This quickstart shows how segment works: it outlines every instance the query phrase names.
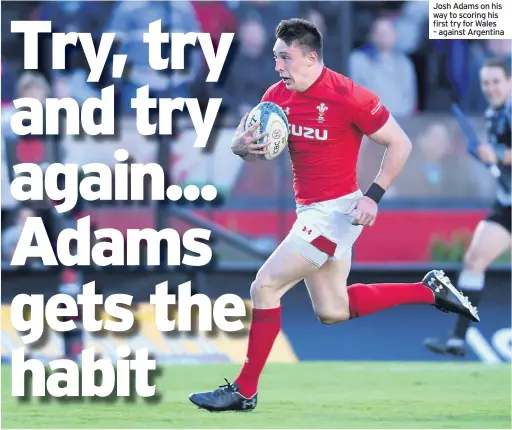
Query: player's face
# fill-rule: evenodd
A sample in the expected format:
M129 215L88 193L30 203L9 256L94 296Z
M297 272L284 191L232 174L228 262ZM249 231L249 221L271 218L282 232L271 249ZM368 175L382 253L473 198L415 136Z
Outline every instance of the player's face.
M305 53L294 41L289 47L282 39L277 39L274 47L275 69L289 90L299 91L303 91L308 88L311 83L312 65L314 61L312 57L313 53Z
M484 95L492 106L498 107L505 103L505 102L510 95L512 90L511 78L507 78L504 70L500 67L483 67L480 73L481 88Z

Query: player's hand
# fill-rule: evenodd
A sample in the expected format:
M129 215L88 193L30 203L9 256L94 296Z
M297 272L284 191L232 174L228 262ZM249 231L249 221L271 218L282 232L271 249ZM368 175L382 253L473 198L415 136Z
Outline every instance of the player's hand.
M267 132L261 133L254 136L254 134L260 124L259 122L252 125L249 129L245 130L245 123L249 114L247 112L240 122L235 132L231 147L233 153L243 157L249 154L262 155L268 153L267 147L269 143L267 139L262 144L256 143L262 138L266 137L268 134Z
M352 202L352 203L349 207L345 213L350 214L354 212L355 214L354 218L352 222L353 225L362 225L368 227L372 226L374 224L377 214L378 210L378 206L376 202L368 197L364 196Z
M497 157L495 152L491 145L490 145L486 143L482 144L477 147L477 151L478 155L483 162L487 164L496 164L497 162Z

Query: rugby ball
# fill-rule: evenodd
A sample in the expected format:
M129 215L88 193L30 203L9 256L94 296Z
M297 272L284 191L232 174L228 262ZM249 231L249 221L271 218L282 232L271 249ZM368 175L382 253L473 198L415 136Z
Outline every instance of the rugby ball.
M245 124L245 130L249 129L252 125L259 121L260 125L253 135L257 135L266 132L269 134L264 138L260 139L258 143L264 143L266 138L270 142L267 148L269 152L259 157L264 160L273 160L287 147L289 134L289 125L287 117L281 107L274 103L270 102L261 102L250 111Z

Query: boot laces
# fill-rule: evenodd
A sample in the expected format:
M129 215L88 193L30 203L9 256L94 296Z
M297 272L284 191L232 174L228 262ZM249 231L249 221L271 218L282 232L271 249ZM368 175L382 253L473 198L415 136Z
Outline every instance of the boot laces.
M236 391L234 386L225 378L223 379L227 382L226 383L225 385L220 385L213 393L215 397L217 397L230 394L235 392Z

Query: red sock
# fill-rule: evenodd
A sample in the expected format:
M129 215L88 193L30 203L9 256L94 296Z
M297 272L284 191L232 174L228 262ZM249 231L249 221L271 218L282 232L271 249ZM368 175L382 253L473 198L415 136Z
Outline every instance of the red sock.
M241 394L246 397L252 397L257 391L258 381L273 346L274 342L280 331L281 327L281 307L270 309L253 309L252 316L252 322L250 328L247 355L246 360L239 376L234 382L239 386Z
M421 283L392 283L390 284L353 284L347 288L349 298L350 318L355 318L374 313L389 308L405 304L434 304L434 295L432 291Z

